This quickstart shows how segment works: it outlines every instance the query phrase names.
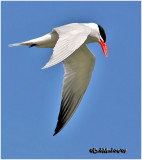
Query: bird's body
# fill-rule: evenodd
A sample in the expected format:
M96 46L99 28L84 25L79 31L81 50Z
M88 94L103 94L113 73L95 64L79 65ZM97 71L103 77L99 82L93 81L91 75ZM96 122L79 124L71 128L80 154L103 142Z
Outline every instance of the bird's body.
M101 26L94 23L74 23L66 25L60 27L54 28L51 33L49 33L41 37L24 42L10 45L13 46L19 46L26 45L31 47L34 46L41 48L54 48L53 53L49 61L43 68L44 69L52 66L57 64L61 62L63 63L65 72L64 77L62 93L62 98L60 112L58 118L58 122L55 131L54 135L58 133L66 124L72 116L79 104L87 88L91 78L92 73L95 63L95 57L90 50L86 47L86 43L99 42L101 45L105 55L107 56L107 47L105 42L106 38L104 30Z
M30 46L33 44L36 44L36 47L43 48L54 48L59 38L59 36L56 30L60 29L64 31L65 32L64 28L68 27L67 28L67 32L74 30L71 28L78 28L78 32L82 26L86 27L90 29L90 32L88 36L87 37L87 38L84 43L86 44L89 43L96 42L99 40L96 37L95 33L94 35L95 30L99 30L96 24L92 23L87 24L85 23L71 23L73 24L69 24L64 26L58 27L53 29L52 32L38 38L30 40L30 41L23 42L21 43L13 44L13 46L27 45Z

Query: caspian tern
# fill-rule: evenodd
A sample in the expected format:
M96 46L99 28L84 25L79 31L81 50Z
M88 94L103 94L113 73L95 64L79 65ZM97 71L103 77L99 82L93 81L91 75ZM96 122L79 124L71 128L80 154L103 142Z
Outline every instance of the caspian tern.
M60 111L56 128L53 136L57 134L67 123L70 119L77 108L87 88L91 78L92 72L94 68L95 62L95 57L85 44L95 42L99 42L106 57L108 56L108 52L106 42L106 35L104 29L99 25L95 23L73 23L69 24L55 28L49 33L41 37L24 42L20 43L12 44L9 46L21 46L26 45L31 47L35 46L41 48L54 48L53 53L49 61L42 69L47 68L62 62L64 67L65 72L64 76L62 94L62 99L61 104Z

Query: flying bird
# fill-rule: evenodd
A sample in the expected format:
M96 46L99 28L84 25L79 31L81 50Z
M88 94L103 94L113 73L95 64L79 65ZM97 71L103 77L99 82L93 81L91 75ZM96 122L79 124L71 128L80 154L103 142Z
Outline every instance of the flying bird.
M106 42L106 35L104 30L101 25L94 23L73 23L69 24L55 28L49 33L41 37L20 43L12 44L8 46L21 46L25 45L31 47L35 46L41 48L54 48L53 53L50 59L42 69L44 69L55 65L61 62L63 63L65 73L64 74L63 86L62 91L62 97L59 116L58 117L58 121L53 136L55 135L65 126L72 116L77 108L87 88L91 78L95 63L95 57L85 44L95 42L99 42L106 57L108 56L108 52Z

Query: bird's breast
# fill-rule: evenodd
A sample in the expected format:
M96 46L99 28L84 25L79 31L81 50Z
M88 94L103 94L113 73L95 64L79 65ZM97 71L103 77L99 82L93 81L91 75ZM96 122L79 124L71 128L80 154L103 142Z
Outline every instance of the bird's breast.
M98 42L98 39L92 35L88 35L88 36L85 42L86 44L89 43Z

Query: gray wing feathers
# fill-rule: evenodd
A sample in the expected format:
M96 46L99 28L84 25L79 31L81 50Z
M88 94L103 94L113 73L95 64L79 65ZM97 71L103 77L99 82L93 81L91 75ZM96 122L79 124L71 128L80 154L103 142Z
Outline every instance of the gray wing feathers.
M95 63L95 57L86 46L87 45L82 45L79 49L75 51L72 55L65 60L63 62L64 67L65 71L63 85L62 94L62 98L59 116L58 117L58 122L55 131L54 135L58 133L66 124L72 116L75 111L77 108L87 88L91 78L92 73Z
M89 27L88 27L83 24L71 24L63 26L53 29L53 32L57 32L59 36L59 38L53 50L53 53L49 61L42 69L47 68L52 66L63 61L64 60L68 57L84 43L91 31Z

